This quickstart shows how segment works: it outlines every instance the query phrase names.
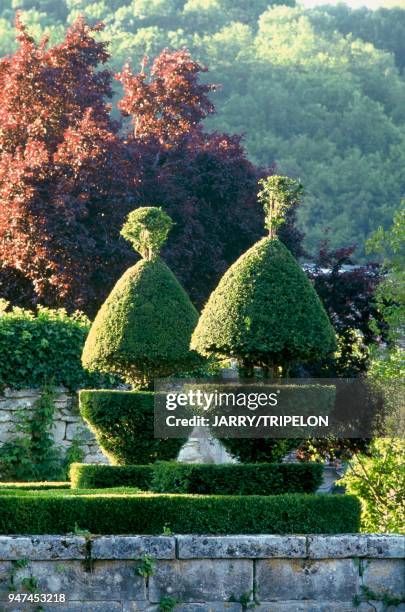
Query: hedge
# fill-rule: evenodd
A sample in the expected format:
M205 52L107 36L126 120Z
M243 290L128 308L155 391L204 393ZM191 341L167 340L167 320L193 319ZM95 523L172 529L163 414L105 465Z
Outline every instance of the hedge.
M159 462L152 465L120 466L94 465L75 463L70 468L71 487L84 489L129 486L161 493L186 493L228 495L272 495L286 493L311 493L316 491L322 482L323 468L321 464L313 463L291 464L249 464L239 465L227 464L223 465L185 464L174 462Z
M0 495L3 493L4 489L11 490L21 491L44 490L56 490L54 489L62 490L71 488L71 483L66 481L56 482L47 481L41 482L0 482Z
M39 307L36 313L16 307L9 310L4 310L5 304L0 304L0 387L8 387L16 389L29 387L38 388L50 383L57 386L61 385L71 390L86 386L96 387L103 386L111 386L113 380L109 377L91 374L84 369L81 363L81 354L90 326L89 320L82 314L69 315L63 310L54 310Z
M64 534L74 532L77 528L86 529L95 534L161 534L168 529L175 533L219 534L258 533L291 534L316 533L330 534L359 532L360 504L356 497L343 495L320 495L288 494L277 496L193 496L189 495L121 494L72 495L58 491L56 495L46 492L9 496L0 496L0 534Z
M316 361L331 354L336 348L335 333L320 299L303 270L285 245L276 238L265 237L252 246L226 271L204 308L192 336L191 348L203 355L239 359L252 366L282 366L285 372L289 364Z
M176 458L186 438L158 439L154 438L154 392L95 390L81 390L80 395L80 412L94 433L100 446L111 460L113 464L124 465L152 463L158 460L170 460Z
M287 493L314 493L322 483L323 465L314 463L292 464L280 464L210 465L197 465L161 462L155 465L153 471L152 490L156 492L209 494L224 495L271 495Z
M146 491L150 489L152 478L152 465L118 466L73 463L70 468L70 478L72 488L89 489L95 489L125 486L135 487Z

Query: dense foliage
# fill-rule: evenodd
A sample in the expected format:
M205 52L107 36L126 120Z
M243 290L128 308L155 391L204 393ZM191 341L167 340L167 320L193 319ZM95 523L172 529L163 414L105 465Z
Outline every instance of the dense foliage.
M153 472L153 464L147 465L130 465L126 466L118 465L110 465L74 463L70 466L70 480L72 488L85 489L97 489L121 487L132 487L145 491L149 490Z
M107 28L99 35L103 41L111 41L111 65L119 72L129 57L133 66L138 66L145 54L155 56L165 47L176 49L187 46L195 57L209 67L212 81L222 85L215 95L218 114L206 120L206 125L233 133L244 133L251 160L267 166L275 162L281 171L301 178L309 194L300 216L308 236L307 244L314 253L325 226L333 228L332 247L359 243L358 256L364 256L364 239L379 225L387 227L400 200L404 176L404 78L401 72L405 64L405 10L399 8L372 10L352 10L344 5L318 7L314 9L296 8L292 0L272 2L257 0L248 3L225 0L173 0L145 1L115 0L111 2L91 0L4 0L0 23L0 53L11 53L15 48L12 24L15 8L25 9L24 19L36 37L49 30L54 41L62 41L65 23L72 23L81 12L91 21L104 20Z
M322 481L323 465L314 463L298 464L274 464L270 463L237 465L238 464L210 465L200 465L184 464L176 462L159 462L154 465L151 486L151 490L161 493L186 493L224 495L271 495L287 493L315 493Z
M377 533L391 532L396 533L405 533L405 501L404 497L405 466L404 462L405 444L403 438L379 438L372 441L366 454L359 453L355 454L344 477L339 483L345 486L348 493L356 495L360 499L362 507L361 526L363 531Z
M190 339L198 319L198 313L174 275L162 260L158 259L151 261L143 259L134 266L128 269L117 283L98 313L92 325L84 346L82 360L85 367L95 371L115 372L131 384L139 388L149 388L154 379L190 369L200 363L197 354L189 350Z
M263 238L244 254L225 274L204 308L193 336L191 346L204 355L216 354L220 356L237 358L247 367L256 365L278 372L280 367L285 375L292 364L315 360L322 355L327 356L335 347L335 338L333 329L318 297L305 274L287 248L276 238Z
M233 464L217 465L194 465L175 462L157 462L151 465L117 466L91 465L76 463L71 466L70 473L72 487L84 489L128 486L163 493L187 493L225 495L255 495L291 493L315 493L322 481L322 465L314 463L298 464L273 464L237 465Z
M162 534L168 527L173 533L226 534L257 534L354 533L359 531L360 505L354 496L333 495L289 494L274 496L213 496L138 494L136 490L84 490L77 493L73 491L18 491L14 490L0 492L0 534L63 534L75 532L78 526L95 534Z
M79 17L68 30L60 44L49 46L46 41L37 44L18 18L17 25L18 48L15 54L0 60L0 109L2 125L0 136L0 254L1 258L0 285L3 296L20 305L41 303L49 306L62 305L70 310L79 307L93 316L120 273L136 259L118 233L127 212L145 202L154 202L166 208L175 221L175 229L163 254L197 302L202 302L227 266L257 237L260 225L260 212L256 204L257 179L260 173L246 158L238 136L203 132L201 120L214 109L206 94L214 88L199 82L203 67L185 51L163 51L148 67L145 61L140 72L134 74L127 65L118 76L124 91L119 106L124 116L129 115L131 126L122 125L111 117L109 99L112 95L112 72L104 67L109 57L105 42L97 42L101 27L90 27ZM300 252L300 234L293 229L291 217L282 237L296 253Z
M69 316L64 310L55 310L39 308L36 313L18 308L7 309L7 304L3 302L0 306L0 387L8 387L16 389L29 387L40 388L47 384L60 385L72 390L85 386L110 385L109 378L87 372L81 365L81 355L90 325L88 318L78 313Z
M99 445L108 456L113 464L124 465L152 463L158 460L171 460L176 458L186 439L160 439L154 438L154 393L150 392L101 391L93 391L81 390L80 395L80 411L83 417L95 434Z

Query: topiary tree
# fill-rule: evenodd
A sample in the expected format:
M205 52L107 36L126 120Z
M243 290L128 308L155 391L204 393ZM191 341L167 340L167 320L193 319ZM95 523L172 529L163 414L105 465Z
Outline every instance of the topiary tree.
M121 233L141 255L142 259L135 265L127 270L117 283L97 314L86 341L82 356L83 365L90 370L117 373L136 388L149 388L153 378L167 376L185 369L190 369L201 361L198 355L189 349L190 339L198 318L198 313L174 275L159 256L159 250L166 239L172 225L171 218L158 207L142 207L130 213Z
M335 334L321 302L309 280L286 246L277 237L277 232L284 221L287 210L299 203L303 186L285 176L273 176L261 181L262 188L258 196L264 207L266 215L265 225L269 231L269 236L262 239L241 256L227 271L206 304L192 337L191 347L204 356L213 355L236 358L243 367L246 375L252 375L254 366L260 366L267 374L286 375L292 364L314 360L327 355L335 349Z
M288 249L277 237L277 232L284 222L288 209L299 204L302 193L302 186L292 179L282 176L273 176L260 181L262 188L257 197L265 209L265 225L270 233L246 252L229 268L210 297L202 313L192 337L191 347L204 356L216 355L227 358L236 358L245 377L254 376L254 366L261 367L265 376L287 376L291 366L297 363L308 362L329 354L335 347L335 334L319 298L307 277ZM297 446L298 440L286 439L221 439L228 451L242 462L279 461L288 451Z

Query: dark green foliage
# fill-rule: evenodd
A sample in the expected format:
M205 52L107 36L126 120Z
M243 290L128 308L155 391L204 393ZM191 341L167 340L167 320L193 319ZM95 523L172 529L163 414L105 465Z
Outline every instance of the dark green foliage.
M74 532L75 524L95 534L161 534L166 526L174 533L223 534L256 533L294 534L315 533L354 533L359 531L360 507L359 501L354 496L290 494L275 496L208 496L114 493L104 489L103 493L94 490L92 494L78 495L61 491L56 493L49 491L0 496L0 534L64 534Z
M168 460L175 459L186 439L154 439L154 392L137 392L94 390L81 390L80 395L80 410L83 417L89 424L96 436L101 447L110 458L114 464L124 465L152 463L158 460Z
M199 363L198 356L189 350L190 338L197 322L198 316L186 293L170 270L160 258L151 261L143 260L127 270L117 283L97 314L86 341L82 358L84 366L89 369L116 373L123 376L129 383L144 387L149 385L154 377L168 376L180 370L186 370Z
M8 304L0 301L0 387L10 387L15 389L27 387L41 387L47 384L62 385L71 390L84 386L98 387L101 383L105 385L109 382L95 374L90 374L83 369L81 362L81 354L90 325L89 320L83 315L77 313L69 316L65 311L40 308L36 313L18 308L6 310Z
M153 465L137 465L119 466L86 464L76 463L71 465L70 472L71 488L91 489L93 488L97 489L126 486L135 487L141 490L150 490L153 470Z
M204 309L192 338L191 346L204 355L216 354L221 356L238 358L255 365L267 367L280 366L284 368L293 362L306 362L328 355L335 347L335 335L325 311L316 293L303 271L286 247L277 239L263 238L237 260L225 274Z
M308 493L315 492L322 482L322 465L317 463L285 464L224 465L184 464L176 462L158 462L152 465L115 466L80 464L72 464L70 473L72 488L90 489L128 486L160 493L185 493L227 495L270 495L286 493Z
M172 462L163 462L155 464L153 471L152 490L159 493L185 493L227 495L273 495L287 493L315 493L322 481L323 465L314 463L290 464L278 464L212 465L184 464Z

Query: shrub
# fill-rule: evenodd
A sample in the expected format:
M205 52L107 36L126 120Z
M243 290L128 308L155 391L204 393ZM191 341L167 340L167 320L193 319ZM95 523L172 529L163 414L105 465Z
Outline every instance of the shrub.
M237 358L250 366L255 365L269 368L282 366L284 374L290 364L317 360L335 349L335 335L326 313L315 291L305 274L289 251L278 239L263 238L237 260L225 274L206 304L192 337L191 347L203 354Z
M208 465L200 464L194 465L175 462L158 462L148 466L117 466L78 464L72 464L70 475L72 487L84 489L128 486L163 493L186 493L228 495L260 495L290 493L314 493L322 482L323 465L314 463L291 464L217 465Z
M152 490L156 492L209 494L222 495L271 495L287 493L314 493L321 484L323 468L321 464L312 463L292 464L198 465L169 462L156 463L153 469Z
M53 482L48 481L40 482L34 482L0 482L0 495L3 494L5 490L13 490L17 493L22 491L45 490L53 490L57 489L59 490L72 488L70 482L57 482L59 481Z
M170 220L160 209L146 207L132 213L123 229L123 235L137 247L144 258L124 273L115 286L97 314L85 344L82 358L84 366L91 370L118 373L129 383L139 388L149 388L154 377L162 377L199 365L201 361L196 354L189 349L190 339L198 318L198 313L172 272L158 256L158 249L168 231L167 223L163 218L159 232L155 227L162 215ZM157 220L152 213L157 211ZM148 214L138 215L146 210Z
M277 496L204 496L137 494L111 492L106 491L75 495L67 491L47 491L0 496L0 534L64 534L73 532L76 525L95 534L162 534L165 527L169 527L173 533L224 534L253 533L297 534L309 533L353 533L359 530L360 506L356 497L341 495L317 495L289 494Z
M10 387L16 389L28 387L40 388L51 382L55 385L61 385L71 390L86 386L96 387L107 384L108 379L97 374L91 374L84 370L81 361L81 354L90 325L89 321L84 315L77 313L69 315L63 310L52 310L39 307L36 313L16 307L9 310L7 303L0 300L0 387Z
M339 483L345 485L347 491L358 496L362 506L361 525L363 530L367 532L388 532L405 533L405 509L404 500L405 466L404 458L405 448L405 441L401 438L379 438L372 441L368 450L369 454L355 453L347 471L343 478Z
M114 464L124 465L152 463L158 460L170 460L176 458L186 439L154 439L154 392L91 390L81 390L80 395L80 412L96 436L98 443Z
M141 490L149 490L151 485L153 466L149 465L117 466L74 463L70 469L70 478L72 488L90 489L108 488L126 486L139 488Z

